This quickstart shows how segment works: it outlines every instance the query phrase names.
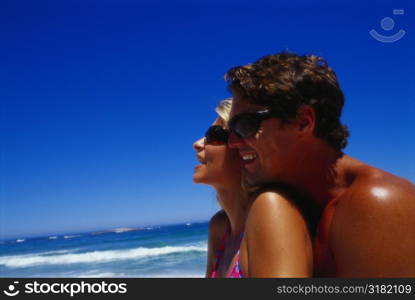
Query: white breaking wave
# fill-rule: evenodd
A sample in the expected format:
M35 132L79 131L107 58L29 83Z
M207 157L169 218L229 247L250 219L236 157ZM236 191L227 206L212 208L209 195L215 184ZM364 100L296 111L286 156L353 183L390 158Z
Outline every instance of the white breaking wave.
M73 238L80 237L80 235L66 235L65 234L64 239L69 239Z
M76 276L74 277L79 278L109 278L122 277L126 277L125 274L121 273L120 274L111 272L104 272L102 273L93 273L79 274Z
M30 258L35 256L39 256L54 255L68 253L76 251L77 251L81 248L72 248L74 249L58 250L57 250L33 253L17 255L15 256L0 256L0 265L6 260L9 258L17 258L21 259L26 258Z
M160 271L156 273L150 272L146 272L145 274L141 273L135 274L130 274L129 277L136 278L204 278L205 276L205 271L203 267L201 271L189 270L188 271L182 270L160 270Z
M55 250L42 252L34 253L19 255L20 258L25 257L31 257L36 255L37 256L54 255L68 253L73 252L79 250L78 248L73 248L75 249L57 250ZM0 256L0 262L2 258L6 258Z
M121 278L125 277L136 278L202 278L206 275L202 272L199 273L195 272L188 272L190 273L182 272L162 274L157 273L153 274L132 274L118 273L108 272L96 273L90 272L92 273L86 273L76 274L78 275L72 277L80 278ZM61 276L64 277L70 277L72 276Z
M59 265L66 264L89 263L100 263L114 261L137 259L148 257L164 255L175 253L192 252L192 251L201 252L207 252L206 244L205 246L170 246L155 248L141 248L143 247L125 250L117 250L95 251L80 253L48 256L38 255L27 256L29 255L6 256L0 257L0 265L12 268L16 268L29 267L41 265Z
M122 233L131 231L135 231L139 229L133 228L124 227L122 228L116 228L110 231L117 233Z

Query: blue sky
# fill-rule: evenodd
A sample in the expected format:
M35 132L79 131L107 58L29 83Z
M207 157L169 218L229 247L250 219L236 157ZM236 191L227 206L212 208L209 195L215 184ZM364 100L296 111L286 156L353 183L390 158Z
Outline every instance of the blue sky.
M1 1L0 8L1 41L0 92L0 238L7 238L128 226L207 220L217 209L214 191L209 187L192 184L192 177L195 161L192 142L201 136L215 117L214 108L219 100L229 96L222 76L231 67L251 62L264 55L286 50L307 54L311 53L323 56L335 70L346 97L343 120L350 128L351 137L345 153L415 182L415 145L413 116L415 112L414 14L415 6L408 1L380 1L370 5L360 1L329 1L253 1L249 4L238 1L168 1L79 1L16 1ZM385 35L391 35L403 29L407 34L396 43L381 43L368 34L372 28ZM395 27L388 31L381 28L380 22L385 16L395 20ZM404 15L393 15L393 9L405 9Z

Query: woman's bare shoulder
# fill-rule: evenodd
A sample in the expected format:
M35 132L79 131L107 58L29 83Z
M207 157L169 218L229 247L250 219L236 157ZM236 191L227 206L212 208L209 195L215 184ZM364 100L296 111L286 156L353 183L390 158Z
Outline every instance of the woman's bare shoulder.
M274 190L267 190L257 195L254 200L249 210L246 226L246 240L250 264L249 263L250 276L257 277L298 277L309 276L311 272L312 259L310 238L306 223L300 211L290 198L285 195Z
M268 189L261 192L262 193L257 193L252 201L248 216L251 218L255 217L264 218L272 218L266 222L273 221L274 218L279 215L284 215L288 213L293 214L297 216L301 216L299 209L296 204L296 200L289 194L285 191L283 191L276 189Z

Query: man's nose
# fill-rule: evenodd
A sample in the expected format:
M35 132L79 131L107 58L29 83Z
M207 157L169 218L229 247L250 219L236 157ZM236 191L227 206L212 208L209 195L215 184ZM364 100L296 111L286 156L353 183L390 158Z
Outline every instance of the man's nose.
M204 138L200 138L200 139L193 143L193 147L196 151L197 152L201 151L203 149L204 143Z
M241 138L236 134L232 132L231 132L228 139L228 144L229 148L237 148L244 144L245 143L244 139Z

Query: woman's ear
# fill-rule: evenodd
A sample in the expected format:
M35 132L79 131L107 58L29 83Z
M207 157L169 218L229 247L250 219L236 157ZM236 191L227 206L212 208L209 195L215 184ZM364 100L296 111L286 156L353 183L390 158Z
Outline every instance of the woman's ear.
M316 124L316 115L315 111L311 106L303 105L297 110L297 114L296 119L298 126L298 130L301 135L308 134L313 134Z

